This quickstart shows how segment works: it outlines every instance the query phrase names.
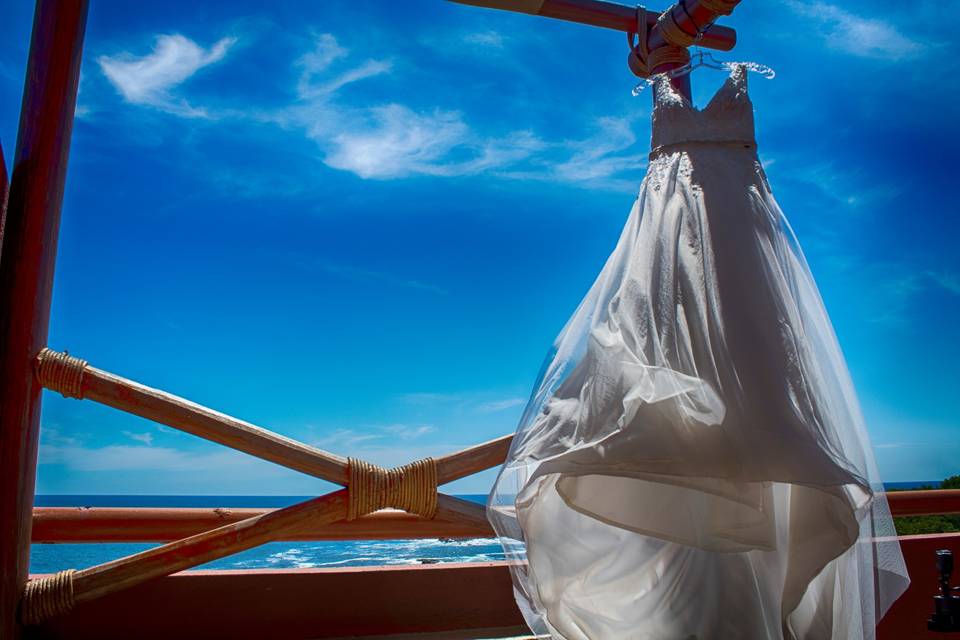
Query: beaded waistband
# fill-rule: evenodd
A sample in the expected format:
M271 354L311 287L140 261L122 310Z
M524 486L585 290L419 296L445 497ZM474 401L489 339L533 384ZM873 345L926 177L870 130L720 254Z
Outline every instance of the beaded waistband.
M748 150L756 150L757 146L755 142L748 140L692 140L657 146L649 152L649 159L652 160L665 153L670 153L690 147L708 147L715 146L736 148L740 148Z

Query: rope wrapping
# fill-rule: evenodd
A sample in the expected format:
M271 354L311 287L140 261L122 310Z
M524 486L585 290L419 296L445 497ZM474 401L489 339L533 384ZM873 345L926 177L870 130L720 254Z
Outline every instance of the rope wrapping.
M679 47L688 47L694 44L698 38L698 34L691 35L685 31L678 25L674 16L674 10L671 9L663 12L658 19L657 26L665 41L672 45ZM650 66L651 69L655 67Z
M648 35L646 11L643 6L637 6L637 29L635 33L628 34L628 42L631 49L628 59L628 64L632 72L638 77L648 78L659 66L670 63L675 63L681 66L690 61L690 55L686 47L695 42L697 37L689 35L677 26L671 12L664 12L658 20L658 26L662 31L665 25L669 25L664 32L664 38L669 44L652 50L648 49ZM681 42L687 42L687 44L677 44Z
M59 392L64 396L79 399L83 398L82 386L84 370L88 365L87 361L71 356L67 353L54 351L48 348L43 348L38 355L35 367L36 376L42 386L48 389Z
M660 47L651 51L647 62L651 73L663 64L674 63L681 66L687 64L690 60L690 55L688 50L684 47L669 45L668 46Z
M435 461L431 458L425 458L390 470L356 458L348 458L348 520L352 520L372 512L386 508L396 508L430 519L434 517L437 507L437 469Z
M20 601L20 622L25 625L34 625L72 610L75 603L74 596L73 581L75 570L69 569L46 577L30 580L26 584Z

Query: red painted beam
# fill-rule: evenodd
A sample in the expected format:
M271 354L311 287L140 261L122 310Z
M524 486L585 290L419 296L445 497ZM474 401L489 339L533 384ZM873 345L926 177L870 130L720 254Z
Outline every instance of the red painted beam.
M37 0L15 155L13 159L0 263L0 449L0 524L0 639L19 638L15 612L27 574L37 458L41 387L33 375L34 362L40 349L46 345L60 215L76 97L87 8L86 0Z
M5 224L8 190L9 185L5 159L3 151L2 143L0 143L0 254L2 254L3 235L3 231Z
M887 499L893 515L898 516L936 515L960 513L960 490L920 490L918 491L899 491L886 493Z
M177 540L272 511L268 509L137 508L81 508L43 507L34 509L32 539L34 543L95 542L164 542ZM494 537L494 533L491 528L463 522L444 521L441 517L429 520L397 510L385 510L351 521L341 521L326 525L307 525L293 535L285 536L280 540L330 540Z
M270 509L228 508L209 509L197 508L107 508L37 507L33 513L32 541L37 543L92 542L163 542L182 538L268 512ZM308 527L283 540L323 540L485 537L494 535L492 529L463 522L448 522L441 519L428 520L396 510L385 510L351 522L343 521L323 526ZM960 513L960 490L893 491L886 496L894 516L906 516Z
M458 3L486 8L492 8L546 17L630 33L635 32L637 28L637 14L635 5L629 6L602 0L451 0ZM730 50L736 45L736 31L727 27L715 25L707 29L699 43L702 47L726 51ZM653 29L659 14L650 10L647 15L648 28Z
M106 640L193 638L254 639L332 638L437 632L444 638L517 636L524 632L523 620L513 598L511 579L505 563L471 563L357 568L288 570L210 571L187 572L145 583L91 602L79 604L71 613L35 628L37 638L94 638ZM475 630L468 636L454 636L455 631Z

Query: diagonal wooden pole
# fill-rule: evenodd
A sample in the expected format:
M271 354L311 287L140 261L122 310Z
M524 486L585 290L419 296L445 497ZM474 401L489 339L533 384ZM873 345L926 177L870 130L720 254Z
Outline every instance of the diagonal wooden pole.
M12 640L20 636L15 613L27 578L38 444L41 387L33 376L34 359L46 343L59 226L87 10L87 0L37 0L16 147L14 154L0 258L0 468L3 474L0 489L0 638Z
M348 480L346 459L286 437L171 394L90 366L74 357L70 366L80 382L69 390L50 381L63 380L43 363L59 363L66 355L46 350L37 358L41 383L51 390L65 392L75 397L91 400L177 429L303 473L345 486ZM512 440L511 434L436 459L438 484L444 484L503 462Z
M72 604L91 600L160 577L168 575L292 535L307 526L323 526L347 517L348 488L337 491L281 509L262 514L93 567L74 572L70 589ZM485 520L485 510L483 506L440 494L438 498L437 516L448 522L470 525ZM460 477L468 474L468 467L464 466L453 475ZM25 622L32 623L41 621L28 618Z

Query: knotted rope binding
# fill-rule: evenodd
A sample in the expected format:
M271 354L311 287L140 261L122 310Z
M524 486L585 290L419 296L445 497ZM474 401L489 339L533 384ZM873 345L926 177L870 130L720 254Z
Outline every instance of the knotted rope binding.
M639 77L646 78L650 76L657 67L669 63L675 63L681 66L690 61L690 55L686 48L687 44L679 44L670 39L668 33L664 32L664 38L669 44L652 50L648 50L648 34L646 10L643 6L637 6L637 31L627 35L629 45L631 50L628 59L628 64L632 72ZM670 24L679 32L690 39L689 45L696 41L696 36L690 36L676 25L670 11L662 14L657 23L663 30L663 24ZM681 36L674 36L678 41Z
M45 347L39 354L36 361L35 370L36 376L43 387L60 393L65 397L82 399L83 395L82 384L84 371L88 364L87 361L71 356L67 353L54 351Z
M658 19L657 26L666 42L678 47L688 47L694 44L699 38L699 34L691 35L685 31L678 25L674 16L673 10L667 10L662 13Z
M33 625L70 611L74 605L74 598L73 579L75 570L69 569L52 575L30 580L26 584L20 601L20 622L25 625Z
M437 469L435 461L431 458L426 458L392 469L388 469L354 458L348 458L348 520L353 520L366 514L385 508L396 508L428 518L433 518L437 508Z
M651 72L662 65L669 63L674 63L680 66L687 64L690 60L690 55L688 50L684 47L668 45L669 46L660 47L651 51L648 57L648 65Z

